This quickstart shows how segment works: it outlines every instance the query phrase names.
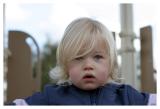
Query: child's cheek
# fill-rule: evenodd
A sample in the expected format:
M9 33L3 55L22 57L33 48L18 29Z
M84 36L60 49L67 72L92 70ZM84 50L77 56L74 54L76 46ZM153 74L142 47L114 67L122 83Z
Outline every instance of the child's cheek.
M69 71L69 77L72 79L77 78L79 75L78 70L75 68L70 68Z

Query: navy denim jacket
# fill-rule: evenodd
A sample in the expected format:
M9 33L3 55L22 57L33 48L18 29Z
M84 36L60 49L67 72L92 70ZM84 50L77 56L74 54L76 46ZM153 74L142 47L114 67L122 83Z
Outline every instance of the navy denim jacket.
M24 99L23 99L26 104L29 105L147 105L149 97L149 94L147 93L142 93L136 90L130 86L128 85L121 84L121 85L110 83L91 91L85 91L78 88L72 85L65 86L53 85L48 85L45 87L43 92L39 92L35 93L31 96ZM16 105L18 105L17 102Z

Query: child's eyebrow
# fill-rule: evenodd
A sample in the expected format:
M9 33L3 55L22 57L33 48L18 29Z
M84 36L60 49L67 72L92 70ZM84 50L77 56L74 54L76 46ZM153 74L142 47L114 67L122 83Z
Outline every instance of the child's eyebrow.
M106 52L102 51L96 51L94 53L96 54L101 53L99 54L104 53Z

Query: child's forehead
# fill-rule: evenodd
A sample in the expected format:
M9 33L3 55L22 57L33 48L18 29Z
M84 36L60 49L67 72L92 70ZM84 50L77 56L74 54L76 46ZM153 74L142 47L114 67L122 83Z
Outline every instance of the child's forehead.
M96 44L95 45L92 51L90 52L99 53L106 53L107 51L106 43L103 42L105 41L101 42L100 44L100 42Z
M104 49L94 49L88 54L106 54L108 52Z
M90 54L91 52L94 53L106 53L107 51L107 45L105 41L103 40L95 40L97 41L93 44L91 48L93 49L90 50ZM85 52L88 51L89 47L87 47L91 45L89 43L87 44L88 43L85 44L81 47L79 52L80 54Z

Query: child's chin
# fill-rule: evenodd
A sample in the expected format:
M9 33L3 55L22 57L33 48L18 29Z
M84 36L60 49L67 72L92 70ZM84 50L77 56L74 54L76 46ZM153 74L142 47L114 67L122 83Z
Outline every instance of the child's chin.
M87 84L83 86L82 89L85 90L93 90L99 87L100 86L98 86L94 84Z

